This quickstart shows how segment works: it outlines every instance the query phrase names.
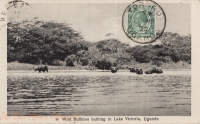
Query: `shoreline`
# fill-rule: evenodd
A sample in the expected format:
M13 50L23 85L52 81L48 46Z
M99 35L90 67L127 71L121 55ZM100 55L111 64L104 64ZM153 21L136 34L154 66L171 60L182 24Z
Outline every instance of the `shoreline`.
M50 73L57 72L110 72L110 70L49 70ZM17 72L21 73L25 72L28 73L26 72L32 73L36 73L39 71L29 70L7 70L7 73L13 73ZM191 71L191 69L161 69L164 71ZM116 72L130 72L128 69L126 70L119 70ZM43 73L42 71L41 73Z
M186 75L191 76L191 71L178 70L174 71L164 70L162 74L158 74L154 73L152 74L148 74L142 73L144 74L138 74L131 72L128 70L120 70L115 73L112 73L112 72L108 70L104 71L93 71L81 70L78 70L74 71L50 71L47 73L46 71L45 73L41 72L42 73L31 71L17 71L7 72L7 76L39 76L65 76L69 75L78 76L168 76L166 75L171 76Z

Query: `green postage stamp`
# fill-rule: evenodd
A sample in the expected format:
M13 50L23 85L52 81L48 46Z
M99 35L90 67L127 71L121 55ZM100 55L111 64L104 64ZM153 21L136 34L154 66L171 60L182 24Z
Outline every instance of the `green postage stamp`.
M149 0L138 0L128 5L123 14L122 21L122 23L123 29L128 38L135 42L143 44L155 42L158 38L160 38L163 33L165 29L166 23L166 17L165 13L161 7L161 6L156 3L156 2Z
M155 8L153 6L147 5L135 5L131 7L130 6L128 13L128 27L127 31L129 36L135 38L151 38L155 37Z

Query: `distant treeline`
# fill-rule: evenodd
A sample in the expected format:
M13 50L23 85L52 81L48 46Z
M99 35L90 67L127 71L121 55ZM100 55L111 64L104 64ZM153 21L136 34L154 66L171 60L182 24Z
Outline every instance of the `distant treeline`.
M111 66L126 65L132 65L135 63L149 63L153 65L160 66L164 63L176 63L182 61L191 64L191 36L182 36L178 34L169 32L165 32L160 40L161 40L167 44L170 44L170 48L166 45L161 44L153 45L149 44L145 45L139 45L132 47L116 39L108 39L93 43L87 41L81 36L80 32L78 32L73 29L68 25L63 23L47 22L39 21L31 22L26 21L19 23L13 23L9 22L7 32L8 45L7 50L7 61L10 62L17 61L21 63L42 64L54 65L61 66L59 65L74 66L84 66L95 67L99 69L110 69Z

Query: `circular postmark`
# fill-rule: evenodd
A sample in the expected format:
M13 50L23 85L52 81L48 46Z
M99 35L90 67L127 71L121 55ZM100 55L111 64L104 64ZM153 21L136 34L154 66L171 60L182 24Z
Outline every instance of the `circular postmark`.
M16 0L8 2L7 7L7 12L8 22L17 22L26 21L30 21L34 20L36 16L35 12L29 3L25 2L21 0Z
M5 33L5 29L6 29L8 25L9 28L9 23L15 23L31 21L35 20L37 18L35 13L33 9L29 3L28 5L28 3L21 0L12 0L14 1L10 1L4 5L3 10L1 10L0 19L0 30L4 33Z
M138 0L127 6L129 7L127 7L125 10L122 17L122 23L123 29L128 38L135 42L143 44L155 42L158 38L160 38L163 33L165 29L166 23L166 17L165 13L161 7L160 5L159 5L155 2L151 0Z

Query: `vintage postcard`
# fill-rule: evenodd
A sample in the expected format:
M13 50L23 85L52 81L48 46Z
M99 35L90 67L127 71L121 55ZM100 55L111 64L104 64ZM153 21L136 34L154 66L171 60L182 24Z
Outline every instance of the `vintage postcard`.
M194 0L111 0L20 0L0 0L0 35L1 39L0 46L1 72L0 103L0 123L121 123L200 123L199 72L200 68L199 64L200 32L200 0Z

